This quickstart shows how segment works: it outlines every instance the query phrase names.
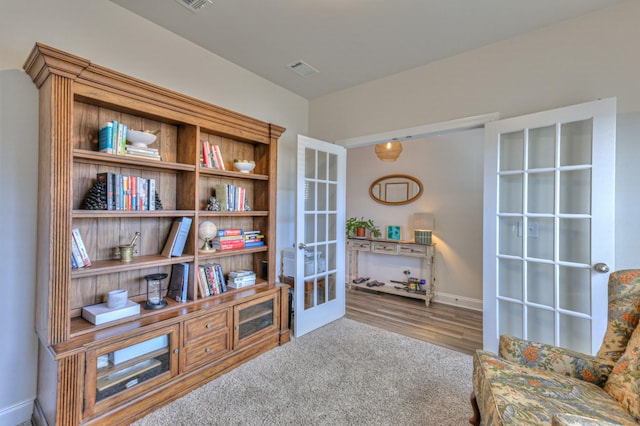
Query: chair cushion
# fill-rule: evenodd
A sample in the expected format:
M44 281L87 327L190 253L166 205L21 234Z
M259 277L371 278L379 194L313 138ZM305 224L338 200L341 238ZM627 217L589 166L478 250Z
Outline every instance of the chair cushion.
M605 384L603 389L613 397L632 415L638 420L640 420L640 337L640 325L634 331L628 343L627 348L616 364L609 376Z
M630 338L640 319L640 269L616 271L610 274L608 285L609 300L608 309L608 323L602 346L596 355L600 360L613 366L623 354Z
M634 418L627 413L618 402L597 385L574 378L500 359L496 354L478 350L474 357L474 388L483 424L492 425L551 425L553 415L558 413L585 416L595 420L627 425L636 424Z

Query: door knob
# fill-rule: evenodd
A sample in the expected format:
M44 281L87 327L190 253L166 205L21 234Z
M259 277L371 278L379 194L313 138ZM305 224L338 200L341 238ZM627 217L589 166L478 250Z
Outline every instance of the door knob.
M594 265L594 270L596 270L598 272L605 273L609 272L610 268L609 267L606 263L602 263L602 262Z
M306 248L307 247L306 244L302 243L299 243L298 246L299 250L300 248L301 250Z

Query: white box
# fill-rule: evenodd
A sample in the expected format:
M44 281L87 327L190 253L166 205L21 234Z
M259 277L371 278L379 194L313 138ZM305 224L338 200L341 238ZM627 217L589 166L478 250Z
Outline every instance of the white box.
M140 312L140 306L138 303L128 300L126 305L121 308L112 309L108 308L106 303L97 304L85 307L82 310L82 317L93 324L98 325L126 317L139 314Z

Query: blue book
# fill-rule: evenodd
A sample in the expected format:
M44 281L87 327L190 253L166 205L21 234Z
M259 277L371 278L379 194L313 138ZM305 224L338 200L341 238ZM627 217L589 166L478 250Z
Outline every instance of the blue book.
M183 252L189 232L192 221L192 219L188 217L181 217L183 218L177 219L180 223L175 241L171 251L171 256L181 256Z
M112 143L113 135L113 123L109 121L99 132L99 145L98 149L100 153L101 152L112 154L114 153L113 148L113 141Z

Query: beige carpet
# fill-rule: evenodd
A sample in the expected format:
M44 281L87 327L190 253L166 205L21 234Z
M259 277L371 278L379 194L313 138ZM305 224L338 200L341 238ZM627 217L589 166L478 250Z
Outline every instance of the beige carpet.
M471 415L469 398L472 388L472 356L453 351L351 320L343 318L262 355L150 414L133 425L139 426L186 425L465 425Z

